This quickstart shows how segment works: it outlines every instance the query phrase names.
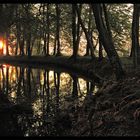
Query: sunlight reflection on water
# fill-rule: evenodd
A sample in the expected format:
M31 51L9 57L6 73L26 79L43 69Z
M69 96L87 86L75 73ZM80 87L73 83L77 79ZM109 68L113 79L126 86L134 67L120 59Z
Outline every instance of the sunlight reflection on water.
M57 112L59 110L68 110L70 107L75 106L75 108L82 105L82 103L87 94L95 95L95 94L98 90L98 86L95 85L91 82L85 80L76 76L77 75L73 75L66 73L57 73L53 71L49 71L44 69L39 69L23 68L6 65L2 65L4 66L0 69L0 89L4 94L8 94L8 96L9 100L15 104L23 102L26 107L26 103L30 103L32 106L33 111L33 115L31 120L35 120L30 124L28 124L28 130L27 130L25 135L33 135L33 130L37 131L36 134L41 132L42 127L46 127L45 122L45 121L50 122Z

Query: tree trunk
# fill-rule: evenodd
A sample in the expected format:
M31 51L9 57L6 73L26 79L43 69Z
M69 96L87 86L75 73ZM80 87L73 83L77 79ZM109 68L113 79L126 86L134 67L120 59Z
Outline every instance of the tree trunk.
M9 85L9 67L6 67L6 85L5 83L6 87L5 86L6 90L5 92L7 93L5 94L8 95Z
M104 23L101 10L102 10L101 7L101 5L99 4L93 4L91 5L92 7L95 19L96 26L98 30L99 34L101 38L102 43L107 54L111 64L116 76L117 80L118 80L124 77L124 73L119 57L116 51L113 43L112 38L109 34L109 33Z
M83 30L85 34L87 40L87 44L88 44L91 51L91 55L93 59L95 56L93 52L95 51L93 49L94 47L92 43L90 35L85 27L80 15L79 9L76 4L76 9L79 21L79 23L80 23Z
M76 41L76 35L77 37L76 32L76 5L74 4L72 4L72 29L73 43L73 52L72 56L76 62L77 50L77 49L76 46L77 48Z
M103 48L102 43L100 37L99 38L99 60L100 62L103 58L103 51L102 53Z
M56 42L57 50L57 54L55 55L60 56L60 9L58 4L56 4L56 18L57 22L56 31Z
M47 41L47 37L46 32L46 27L45 14L45 4L43 4L43 20L42 18L43 24L43 43L44 41L43 49L43 53L46 57L47 53L47 49L46 51L47 45L46 46Z
M75 75L71 75L71 76L73 80L73 86L72 97L74 98L78 98L78 86L77 88L78 79Z
M22 39L20 39L19 46L20 46L20 55L24 56L26 54L24 53L24 43L26 42L24 41L24 35L23 35L23 38ZM24 34L24 33L23 33Z
M27 40L27 47L28 57L32 56L31 55L31 34L29 33Z
M89 6L89 14L88 27L88 34L90 35L90 39L92 42L92 36L91 23L92 16L91 12L92 14L92 10ZM89 56L90 54L90 46L88 45L91 45L87 42L86 52L85 56ZM92 43L93 45L93 42Z
M54 44L53 55L56 55L56 43L57 45L56 40L56 36L55 34Z
M31 67L27 68L27 95L30 102L32 97L31 92L31 68L29 68Z
M54 80L56 91L56 113L60 113L58 112L59 110L59 103L60 97L59 96L60 82L60 73L55 73L54 71Z
M6 55L9 55L9 49L8 46L9 48L8 43L8 29L5 34L6 47Z
M46 73L47 71L47 92L46 90L47 96L47 110L46 108L47 111L47 115L50 111L50 89L49 76L49 71L47 69Z
M109 22L108 16L106 8L106 5L104 4L102 4L104 13L105 20L106 22L106 26L108 33L110 37L111 39L112 37L112 35Z
M138 61L139 49L139 6L136 4L134 4L133 14L132 29L132 53L134 68L138 67L137 66Z
M49 13L49 9L50 5L48 3L47 6L47 56L49 56L49 49L50 35L50 30L49 27L50 29L50 24Z
M18 53L18 49L20 40L20 36L21 30L20 32L20 27L19 23L16 23L16 29L17 41L15 53L16 56Z
M81 37L80 30L80 24L79 19L78 17L77 26L76 33L77 31L76 36L77 34L76 39L76 45L75 52L77 56L78 53L79 46L80 40L80 35ZM79 6L79 13L81 16L82 5L81 3Z
M19 26L20 28L19 23L16 22L16 35L17 41L16 45L15 54L16 56L18 54L18 50L20 37L19 28ZM18 7L17 5L15 12L16 10L16 18L18 18Z
M31 25L32 27L31 22L31 21L30 17L31 19L30 14L31 16L30 10L31 6L32 5L28 4L24 7L25 11L26 15L25 14L26 18L27 21L24 26L25 27L25 31L26 37L25 35L26 39L25 37L26 41L26 45L27 49L26 47L26 53L28 56L29 58L31 55L31 34L32 36L31 29Z

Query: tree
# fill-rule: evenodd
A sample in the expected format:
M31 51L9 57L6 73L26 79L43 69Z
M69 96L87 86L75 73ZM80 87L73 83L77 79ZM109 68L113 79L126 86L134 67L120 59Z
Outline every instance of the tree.
M51 5L47 4L47 33L48 31L47 36L47 54L46 54L48 57L49 53L49 49L50 35L50 31L49 27L50 29L50 25L49 12L50 6Z
M99 60L100 62L103 58L103 51L102 53L103 48L101 38L99 35L99 56L98 54L99 58Z
M60 56L61 55L60 50L60 9L59 4L56 4L56 25L57 23L56 28L56 42L57 50L57 54L55 55Z
M14 22L13 18L14 16L16 6L12 4L0 4L0 17L1 21L0 26L0 38L1 38L5 39L6 43L6 54L9 55L8 42L8 37L10 36L8 36L10 28L13 24Z
M49 54L49 49L50 35L50 20L49 15L50 5L48 4L43 4L42 7L43 7L42 12L42 20L43 28L42 26L43 30L43 43L44 41L43 49L45 56L48 56ZM47 8L47 12L46 10Z
M76 36L76 4L72 4L72 31L73 45L73 52L72 59L73 57L75 61L76 59L77 53L77 49L76 38L77 34Z
M91 4L92 9L94 14L96 25L97 28L100 36L101 38L102 43L107 54L110 62L115 73L117 80L122 79L120 78L124 77L124 71L121 64L120 60L114 46L112 38L109 33L107 29L106 24L104 23L105 21L103 20L102 9L102 5L100 4Z
M46 57L47 53L47 49L46 51L47 46L46 45L47 40L46 27L46 20L45 16L46 18L45 14L46 16L45 10L46 4L43 4L43 9L42 13L43 15L42 19L43 25L43 42L44 40L43 50ZM47 15L48 15L48 7L47 9ZM48 26L48 23L47 24ZM47 16L47 17L48 17L48 16Z
M131 26L132 10L132 4L104 4L106 9L106 12L108 16L109 26L110 24L110 29L112 34L112 38L114 43L115 48L119 55L123 55L128 56L129 54L129 48L131 40L131 33L130 35L131 30Z
M59 102L60 98L59 95L60 97L59 93L60 85L60 75L62 74L54 72L54 82L56 90L56 113L59 113L59 106L60 100Z
M15 54L16 56L18 53L18 47L19 49L19 54L23 56L24 55L25 55L24 49L25 43L25 29L24 27L25 21L23 17L25 16L23 16L24 14L23 9L23 5L16 4L15 13L15 25L16 31L14 32L17 39Z
M77 22L76 26L77 24L76 29L76 43L75 54L77 57L79 47L80 39L81 36L80 31L80 21L78 17ZM79 11L78 9L79 15L81 15L82 5L81 3L79 6Z
M94 57L93 51L94 53L93 47L94 49L93 43L91 39L90 32L88 32L84 25L84 23L83 23L80 15L79 8L77 6L76 4L76 9L79 21L80 24L85 34L87 41L87 43L91 51L91 55L93 59Z
M32 5L28 4L24 6L26 19L25 26L26 36L25 40L26 38L26 42L27 50L26 51L29 58L31 55L31 13L30 12L31 6Z
M78 98L78 90L77 83L78 85L78 80L77 76L73 75L71 75L73 82L72 96L74 98Z
M91 23L92 17L92 10L90 6L89 9L89 14L88 27L88 33L90 37L90 39L93 45L92 34L93 30L92 32L93 28L92 30L91 27L92 21ZM87 41L86 53L85 56L91 55L90 54L90 43ZM91 53L92 56L92 52ZM92 51L92 48L91 50Z
M138 67L137 66L138 61L138 57L140 53L139 38L139 20L140 6L139 4L134 4L133 9L133 13L132 28L132 49L131 53L132 51L133 60L134 68Z

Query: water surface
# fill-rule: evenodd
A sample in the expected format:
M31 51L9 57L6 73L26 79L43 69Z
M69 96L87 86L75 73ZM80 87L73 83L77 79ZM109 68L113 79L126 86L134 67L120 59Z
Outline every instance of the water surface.
M54 122L59 114L63 112L67 112L71 110L71 113L77 112L75 111L82 106L84 99L87 95L94 95L98 89L93 80L88 81L81 78L76 75L63 72L62 73L59 69L59 73L54 70L49 70L45 68L37 68L25 67L27 68L7 65L1 65L0 72L0 93L1 95L0 104L7 104L3 100L3 95L10 100L10 105L18 105L23 106L24 110L22 114L17 113L16 117L11 119L14 119L17 129L14 134L16 135L17 130L22 131L24 136L42 136L55 135L59 135L55 126ZM29 105L34 113L28 113L25 108L29 108ZM5 117L7 116L8 112L7 111ZM8 131L8 125L7 128Z

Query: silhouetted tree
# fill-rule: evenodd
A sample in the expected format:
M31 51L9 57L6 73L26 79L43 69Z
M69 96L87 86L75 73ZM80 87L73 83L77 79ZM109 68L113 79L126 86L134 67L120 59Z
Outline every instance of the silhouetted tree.
M138 4L134 4L133 7L133 13L132 28L132 46L131 55L133 56L133 60L134 68L138 67L137 66L138 61L138 57L140 53L139 38L139 23L140 9L140 5Z
M50 4L47 4L47 54L45 55L49 56L49 49L50 35L50 17L49 19L50 15L49 17L50 12L49 14Z
M94 46L93 43L91 39L91 35L90 32L88 32L84 25L84 24L81 18L79 9L77 5L75 5L75 6L77 13L79 21L80 24L84 32L86 37L87 43L91 51L91 55L93 59L94 57L94 52L93 54L94 50Z
M56 42L57 50L57 54L55 55L60 56L61 55L60 50L60 8L59 4L56 4L56 25L57 23L56 30Z
M110 62L112 66L112 68L113 68L117 79L122 79L120 78L124 77L124 71L121 64L119 57L115 49L114 44L112 38L109 33L105 23L103 23L107 21L104 21L102 14L102 8L101 4L93 4L91 5L92 7L95 19L97 29L98 29L99 34L101 38L102 43L107 54Z
M72 97L76 98L75 97L77 98L78 96L78 90L77 83L78 85L78 80L77 76L73 75L71 75L73 82L73 84Z

